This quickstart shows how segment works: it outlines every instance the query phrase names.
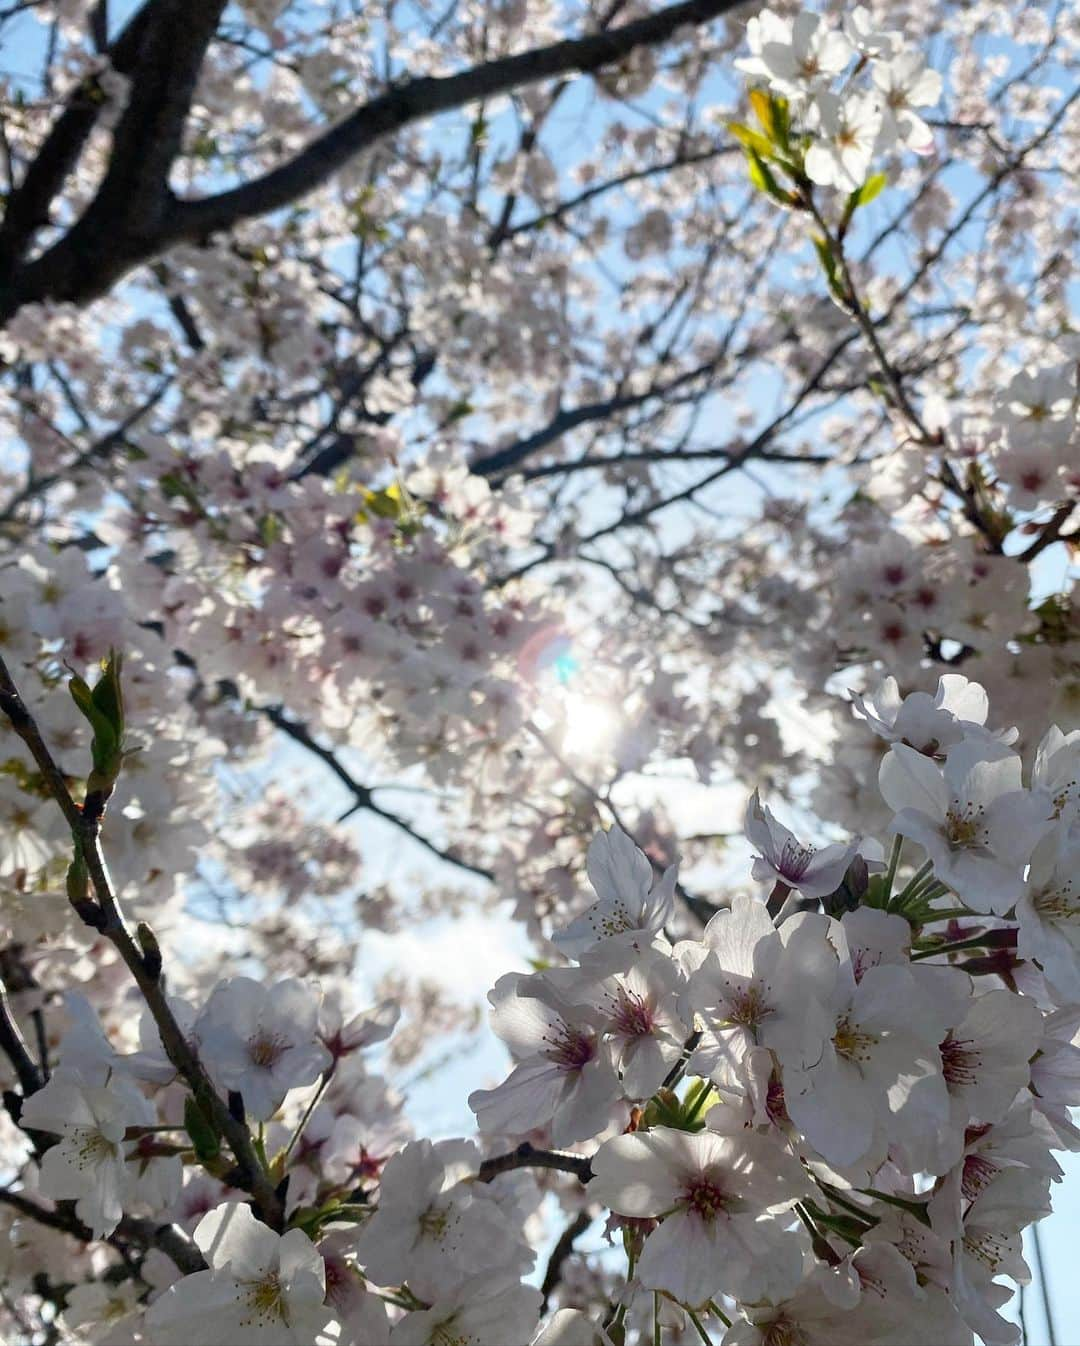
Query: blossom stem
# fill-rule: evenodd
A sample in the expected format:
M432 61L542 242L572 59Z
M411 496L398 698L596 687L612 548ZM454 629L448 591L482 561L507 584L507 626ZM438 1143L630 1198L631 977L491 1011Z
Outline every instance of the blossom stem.
M903 846L903 836L899 833L894 837L884 882L884 898L887 905L891 896Z
M928 860L920 867L897 896L889 901L889 910L895 912L901 912L905 904L913 898L927 877L933 872L933 862Z
M708 1303L709 1310L728 1328L732 1327L732 1322L727 1316L719 1307L714 1300L710 1299Z
M845 1210L850 1214L866 1222L870 1228L878 1223L878 1219L870 1214L863 1208L848 1200L832 1185L815 1178L817 1185L829 1201Z
M708 1334L700 1319L693 1310L686 1306L683 1306L687 1315L705 1346L714 1346Z
M653 1334L652 1336L653 1346L662 1346L662 1331L660 1319L660 1298L658 1292L653 1291Z
M319 1084L282 1154L281 1159L282 1164L286 1163L302 1134L312 1114L322 1097L334 1073L334 1064L323 1073Z
M867 1195L903 1210L914 1216L929 1227L930 1220L924 1203L899 1197L873 1188L857 1189L862 1194Z
M812 1217L810 1213L803 1203L797 1202L795 1206L796 1213L810 1235L814 1254L821 1260L834 1267L840 1262L840 1258Z
M712 1090L711 1082L706 1079L698 1081L691 1089L692 1098L688 1094L688 1106L683 1118L684 1124L689 1125L696 1121L702 1109Z
M936 945L934 947L913 951L911 955L912 961L922 960L940 954L946 954L986 945L992 932L986 931L980 934L967 939Z

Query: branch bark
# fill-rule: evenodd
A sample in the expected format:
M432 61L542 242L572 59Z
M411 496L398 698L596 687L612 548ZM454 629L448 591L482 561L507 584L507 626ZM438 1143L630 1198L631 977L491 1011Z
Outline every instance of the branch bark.
M198 66L224 5L223 0L157 0L143 36L148 63L132 71L136 93L118 129L110 169L97 197L74 227L51 248L12 275L0 307L0 323L7 320L25 304L47 300L81 303L102 295L127 272L178 242L195 241L293 203L324 183L351 160L406 126L467 104L573 72L590 73L616 63L638 49L667 41L682 28L702 25L738 7L746 0L684 0L627 24L481 64L452 76L413 78L365 104L282 165L234 189L205 198L181 201L160 193L177 147ZM74 145L76 159L89 128ZM135 191L136 200L128 201L124 188Z
M503 1173L523 1168L542 1169L564 1172L576 1177L582 1184L587 1184L593 1176L590 1157L569 1152L539 1149L526 1140L510 1152L484 1160L480 1165L478 1180L486 1183Z
M115 1237L135 1243L144 1248L156 1247L170 1257L181 1272L190 1274L206 1269L206 1264L196 1245L179 1226L172 1224L156 1224L151 1220L125 1216L117 1227ZM47 1227L58 1230L86 1243L95 1242L92 1231L71 1211L65 1210L62 1206L52 1209L44 1207L21 1192L0 1188L0 1203L17 1211L23 1216Z

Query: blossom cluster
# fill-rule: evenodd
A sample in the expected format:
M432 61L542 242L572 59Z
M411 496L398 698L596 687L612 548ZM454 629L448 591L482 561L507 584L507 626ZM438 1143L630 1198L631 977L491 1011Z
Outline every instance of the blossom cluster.
M21 1203L7 1209L8 1272L14 1285L84 1240L62 1318L73 1340L97 1343L257 1343L436 1346L444 1342L596 1342L615 1332L683 1332L716 1319L724 1343L926 1341L1012 1346L1018 1330L999 1313L1010 1292L997 1278L1027 1279L1020 1234L1050 1211L1049 1186L1062 1175L1052 1150L1080 1148L1068 1107L1080 1103L1080 893L1080 734L1050 727L1027 764L1014 749L1015 730L993 728L981 686L953 673L930 695L885 681L873 695L852 694L852 710L883 742L877 785L889 817L887 846L862 836L817 847L796 837L754 793L745 810L752 888L723 902L698 938L671 935L681 888L675 864L660 871L617 824L595 835L587 855L594 900L551 938L551 957L539 971L506 974L491 991L492 1024L515 1063L505 1081L470 1096L481 1140L412 1140L397 1097L362 1062L396 1027L392 1002L352 1016L309 981L226 977L201 1002L149 999L132 1051L110 1038L87 1000L69 992L49 1078L20 1083ZM529 1168L571 1173L628 1257L625 1276L579 1303L561 1304L541 1329L542 1294L529 1283L541 1191ZM172 1241L112 1265L107 1245L132 1239L147 1218ZM222 1105L248 1142L219 1121Z
M745 830L757 853L752 877L769 889L734 897L697 939L669 941L675 872L655 878L649 861L617 827L592 841L589 872L598 899L555 942L575 964L504 978L492 991L493 1023L517 1063L505 1082L470 1099L482 1132L511 1138L541 1126L557 1145L598 1140L588 1194L610 1208L631 1258L623 1312L652 1291L703 1315L736 1316L724 1342L970 1341L1014 1342L1018 1331L997 1312L1008 1294L994 1277L1025 1278L1020 1231L1049 1211L1049 1186L1062 1172L1050 1151L1080 1144L1067 1107L1080 1101L1070 1077L1077 1064L1078 902L1074 876L1080 833L1080 734L1049 730L1025 772L1011 732L990 730L986 693L961 675L946 675L935 693L901 696L890 678L872 699L855 695L852 707L888 745L878 776L894 839L887 865L881 847L864 839L817 848L800 842L753 796Z
M21 304L0 336L0 652L58 769L53 778L0 717L0 1164L0 1337L99 1346L190 1342L587 1346L724 1339L728 1346L1014 1339L999 1275L1024 1282L1020 1232L1046 1212L1077 1099L1080 626L1074 605L1080 397L1068 251L1079 230L1067 175L1080 150L1074 23L1001 0L902 8L874 0L849 12L736 15L600 71L573 144L566 142L563 79L401 133L280 214L177 245L116 283L92 275L93 299ZM445 74L566 35L550 0L310 23L309 7L244 0L210 47L170 180L182 195L274 170L283 155L421 68ZM493 1027L514 1060L508 1079L472 1094L480 1140L415 1139L397 1083L435 1068L442 1038L475 1022L455 959L440 983L408 967L361 991L367 935L506 899L537 955L491 991ZM133 84L101 50L111 17L62 0L0 13L0 27L47 22L54 67L29 99L19 75L0 73L9 175L4 249L53 128L84 127L85 150L24 241L28 266L92 203ZM107 872L55 793L85 800L85 710L58 690L71 674L88 679L122 649L128 734L99 835ZM746 791L747 874L715 882L720 803L704 825L688 797L730 770ZM731 122L716 79L747 41L754 129ZM829 822L814 847L777 820L785 798ZM793 258L779 205L809 227L818 266ZM724 491L742 473L764 502L735 524ZM366 826L403 840L386 881ZM346 792L340 803L293 769L301 758ZM535 1263L560 1207L567 1222L545 1268Z
M751 56L737 60L736 67L788 100L811 140L805 156L805 172L813 183L852 192L864 186L873 160L901 147L922 155L933 152L933 136L920 111L938 103L942 89L942 76L928 64L923 54L906 43L900 33L877 29L869 10L857 5L838 28L823 16L806 10L789 21L766 9L746 21ZM869 73L869 89L860 88L851 66Z

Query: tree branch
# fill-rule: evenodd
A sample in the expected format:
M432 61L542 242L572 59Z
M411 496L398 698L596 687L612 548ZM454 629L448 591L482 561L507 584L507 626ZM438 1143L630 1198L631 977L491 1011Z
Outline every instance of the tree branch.
M90 75L76 87L63 111L53 125L17 188L7 200L0 230L0 292L6 289L13 271L28 249L37 230L48 223L50 205L75 167L86 141L93 129L104 106L95 75ZM159 5L159 0L149 0L130 20L108 51L110 66L120 74L129 75L135 66L148 25Z
M255 1198L262 1220L274 1227L281 1225L282 1203L258 1156L246 1124L234 1118L176 1020L167 998L161 975L160 960L147 957L129 931L109 876L100 841L100 817L82 812L12 680L4 660L0 656L0 706L34 757L52 796L70 826L76 847L82 852L97 902L76 899L72 902L81 918L112 943L134 978L154 1020L168 1058L187 1083L194 1097L229 1143L240 1170L237 1181Z
M590 1157L563 1151L539 1149L526 1140L510 1152L484 1160L479 1167L478 1180L486 1183L503 1173L525 1168L552 1170L568 1173L575 1177L583 1184L587 1184L593 1176Z
M622 26L488 62L451 76L413 79L368 102L284 164L236 188L202 199L162 202L155 195L149 219L131 212L122 191L136 179L141 200L144 166L136 156L150 134L152 178L159 182L175 148L194 74L193 57L209 40L224 0L156 0L162 12L152 50L164 52L171 38L177 49L169 65L152 58L148 91L132 102L118 131L113 162L99 195L69 233L14 277L0 306L0 321L5 321L24 304L51 299L84 302L102 294L131 269L180 241L194 241L290 204L326 182L356 156L410 124L485 98L571 72L589 73L615 63L640 48L664 42L685 27L705 24L742 4L745 0L685 0ZM129 227L118 234L115 208ZM145 80L140 68L133 79L136 90ZM135 106L148 124L140 132Z
M156 1224L151 1220L124 1216L117 1227L115 1236L145 1248L156 1247L170 1257L181 1272L190 1274L206 1269L206 1264L197 1246L179 1226L174 1224ZM72 1211L60 1206L50 1210L19 1192L0 1187L0 1202L42 1225L67 1234L85 1243L95 1242L92 1232Z
M314 739L306 725L288 717L281 706L261 707L261 712L280 730L327 765L336 777L354 797L355 803L338 821L342 821L356 811L365 810L398 828L430 853L445 862L489 881L494 881L494 871L461 858L449 849L441 848L414 828L409 821L390 811L383 808L374 801L372 788L359 783L339 760L333 750L321 745Z
M574 1217L563 1231L556 1243L549 1258L541 1286L542 1295L541 1314L548 1310L551 1295L561 1279L562 1269L566 1261L573 1251L575 1241L592 1225L593 1217L587 1208L583 1208Z

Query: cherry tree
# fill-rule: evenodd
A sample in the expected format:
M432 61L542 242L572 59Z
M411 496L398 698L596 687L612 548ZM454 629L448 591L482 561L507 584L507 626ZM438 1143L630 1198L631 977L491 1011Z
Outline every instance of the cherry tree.
M32 0L1 9L4 211L0 229L0 702L6 734L0 760L0 1038L4 1337L21 1341L408 1344L1016 1342L1004 1277L1024 1283L1021 1231L1048 1213L1077 1094L1080 632L1070 594L1079 520L1077 345L1069 304L1078 218L1067 175L1080 156L1079 28L1068 5L859 6L484 4ZM494 970L490 1022L511 1066L471 1094L472 1137L417 1137L402 1087L478 1026L468 1000L406 970L369 979L364 938L475 910L512 913L534 950L530 970Z

